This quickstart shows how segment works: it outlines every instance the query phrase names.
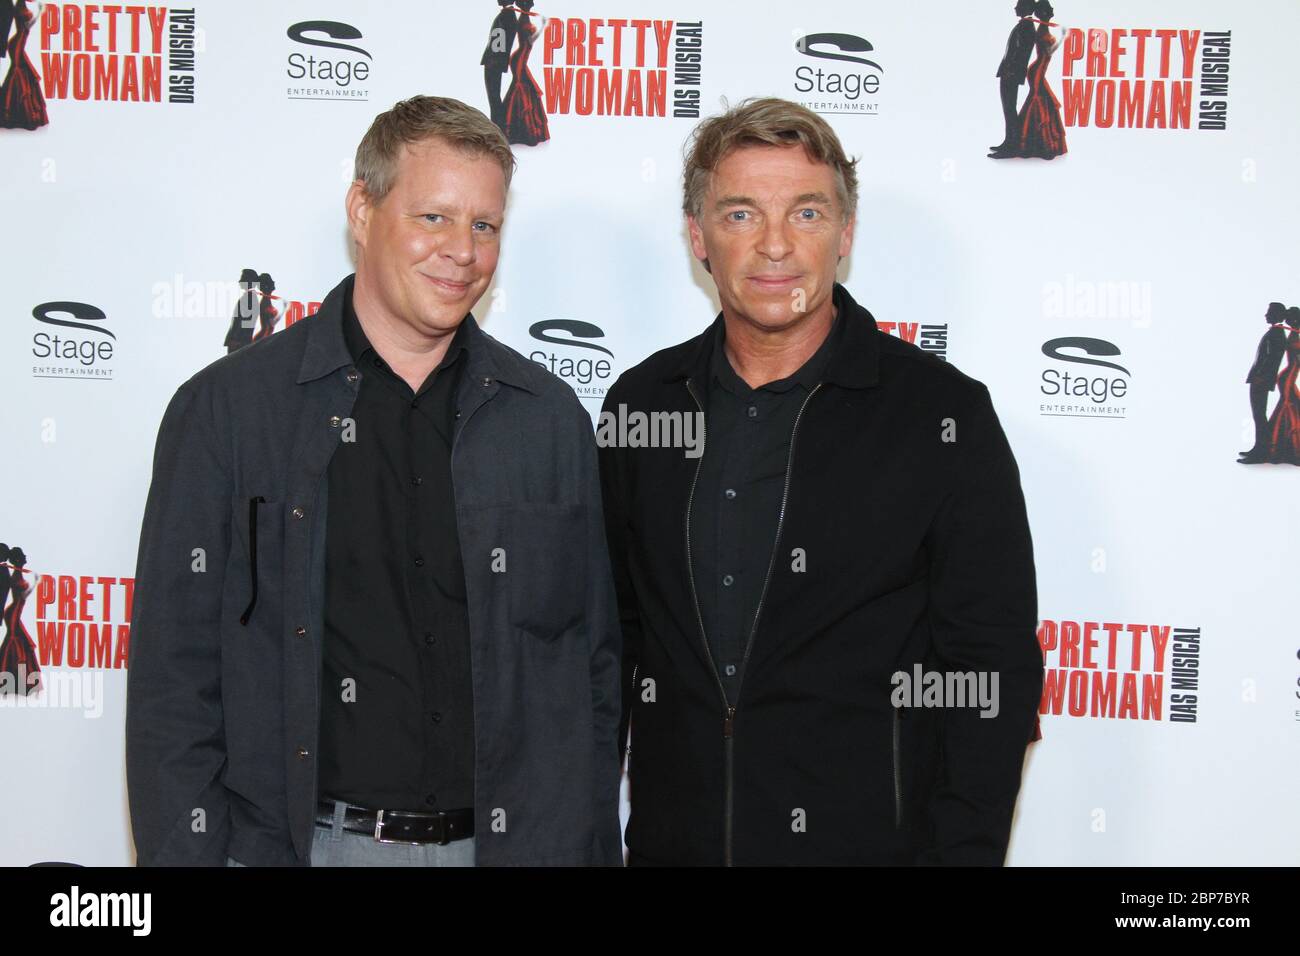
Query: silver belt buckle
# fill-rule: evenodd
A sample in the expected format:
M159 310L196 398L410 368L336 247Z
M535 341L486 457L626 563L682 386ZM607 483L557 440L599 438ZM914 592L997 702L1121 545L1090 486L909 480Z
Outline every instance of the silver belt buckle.
M411 845L416 845L410 841L405 841L394 839L387 839L382 836L384 810L377 811L374 838L377 842L392 844L407 843Z

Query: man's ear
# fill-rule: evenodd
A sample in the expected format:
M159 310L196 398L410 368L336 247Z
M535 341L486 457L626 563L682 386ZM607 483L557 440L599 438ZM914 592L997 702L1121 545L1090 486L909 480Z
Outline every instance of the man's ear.
M367 239L369 219L374 205L362 180L354 180L346 193L345 207L350 230L356 246L364 248Z
M701 263L706 272L711 275L711 267L707 256L707 252L704 242L702 229L695 217L688 213L686 217L692 252Z
M839 242L838 254L841 258L850 255L852 246L856 223L856 211L849 217L842 230Z
M687 213L686 218L691 246L693 254L702 262L707 262L707 251L704 241L703 230L695 216Z

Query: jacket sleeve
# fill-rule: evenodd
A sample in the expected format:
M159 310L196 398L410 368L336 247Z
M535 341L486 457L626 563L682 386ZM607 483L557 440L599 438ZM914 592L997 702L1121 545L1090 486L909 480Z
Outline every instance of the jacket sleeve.
M621 709L619 676L621 648L617 607L605 538L598 461L589 415L576 399L577 413L581 418L581 481L583 498L587 503L588 630L591 640L590 671L597 782L595 831L596 835L595 865L623 866L623 857L619 818L620 785L620 747L617 738Z
M188 384L179 388L167 407L158 434L137 559L128 659L125 743L129 806L138 865L225 865L229 830L229 798L220 778L226 759L220 679L220 620L224 573L230 546L231 480L210 421L204 415L197 395Z
M619 623L623 641L621 674L622 704L617 740L620 751L626 749L633 702L637 691L632 683L639 662L642 639L639 609L632 581L628 556L628 476L625 450L612 445L599 450L601 482L606 535L617 600ZM617 383L608 394L601 414L617 415Z
M1026 749L1035 728L1043 680L1043 660L1037 637L1036 578L1030 534L1017 466L985 386L975 382L977 390L965 411L955 412L956 429L954 482L929 534L931 639L943 670L997 675L997 716L985 717L977 707L947 707L941 713L941 769L930 807L934 842L920 857L923 864L1001 865L1005 858Z

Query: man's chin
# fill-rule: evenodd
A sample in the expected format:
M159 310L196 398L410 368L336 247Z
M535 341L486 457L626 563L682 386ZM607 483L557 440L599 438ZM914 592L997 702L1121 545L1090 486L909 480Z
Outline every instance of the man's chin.
M436 293L422 296L420 300L421 312L427 323L443 327L457 325L473 307L480 297L467 290L462 296L448 296Z
M424 328L431 332L441 332L454 331L462 322L469 309L467 308L463 311L458 311L450 315L445 309L435 313L425 313Z
M783 297L776 302L768 301L741 303L741 312L751 323L769 331L778 331L797 323L804 313L794 310L792 300Z

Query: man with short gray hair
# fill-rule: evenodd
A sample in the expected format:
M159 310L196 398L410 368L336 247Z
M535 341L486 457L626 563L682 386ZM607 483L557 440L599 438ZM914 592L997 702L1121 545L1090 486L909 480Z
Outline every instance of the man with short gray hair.
M838 262L852 251L859 190L855 167L826 121L802 106L768 97L745 102L697 126L685 164L683 205L692 250L714 280L722 310L703 335L655 354L621 376L606 397L607 411L704 413L704 453L699 459L665 448L601 446L604 505L624 637L622 742L630 728L631 813L626 836L631 864L1001 864L1042 685L1032 545L1016 465L985 386L923 350L886 334L835 278ZM967 701L899 691L915 675L931 686L981 689Z
M619 865L617 724L619 638L600 508L596 450L589 417L567 384L480 330L470 311L494 277L514 161L503 134L481 113L455 100L417 95L377 117L358 148L345 210L356 247L356 271L327 295L318 314L218 360L179 386L162 419L140 541L128 676L126 756L132 826L140 865Z

